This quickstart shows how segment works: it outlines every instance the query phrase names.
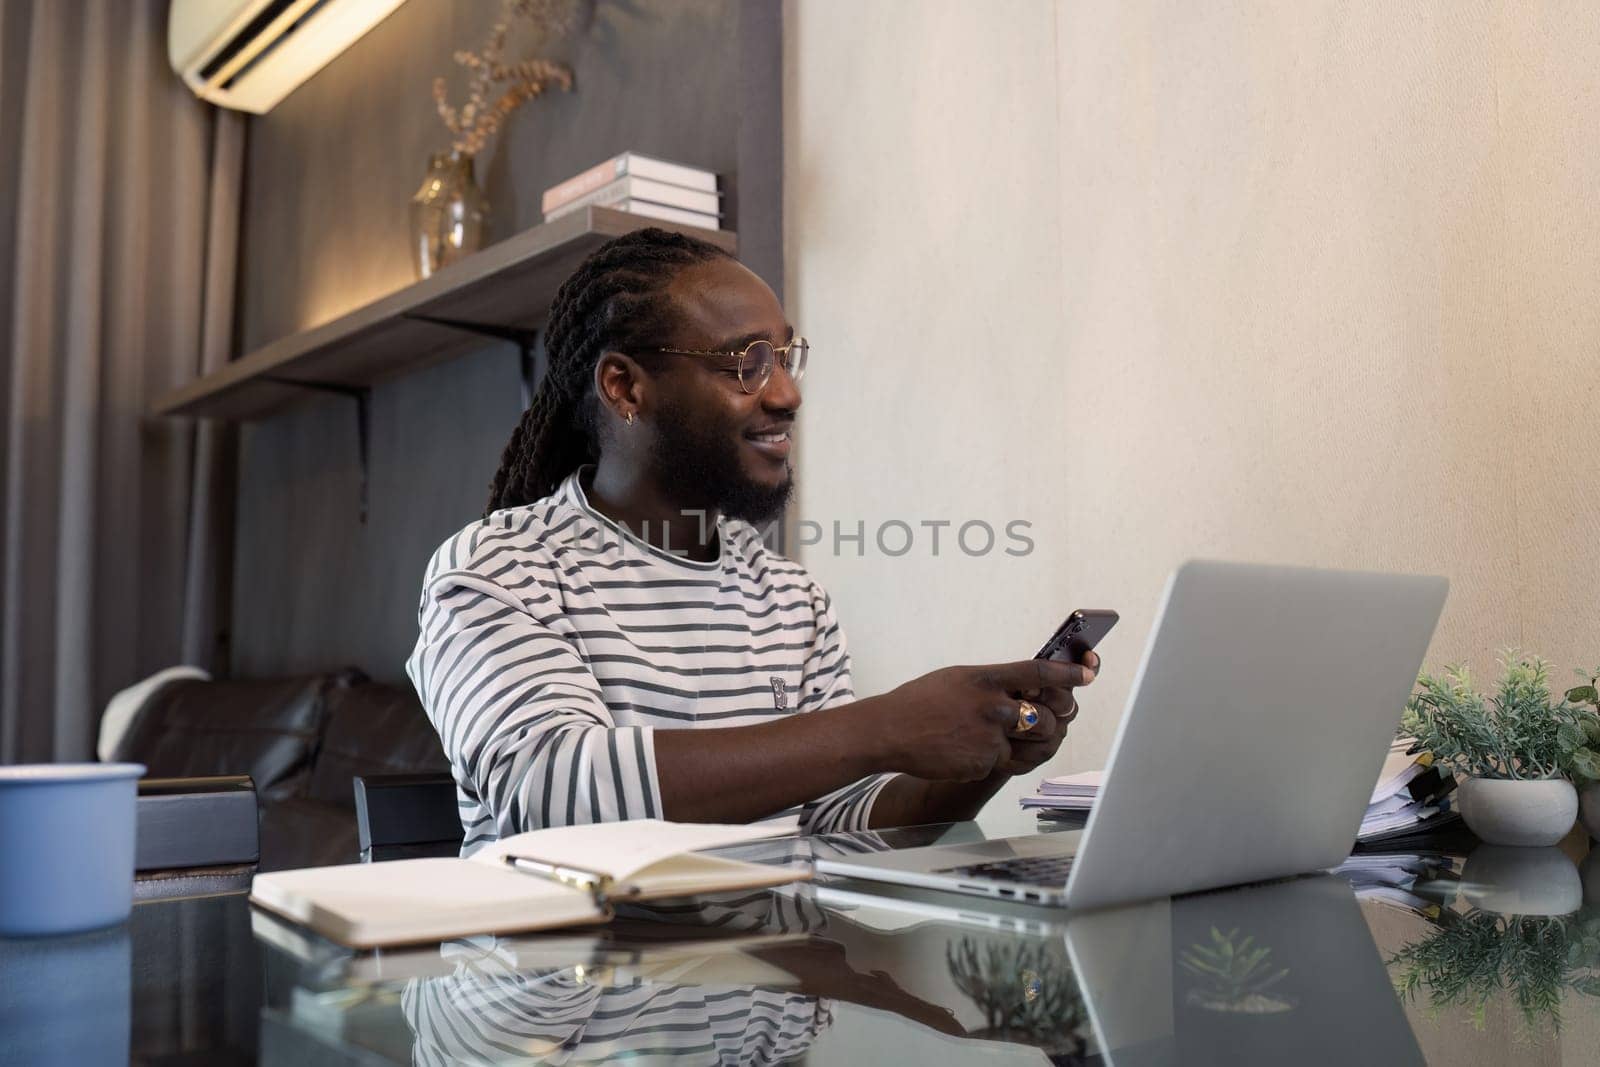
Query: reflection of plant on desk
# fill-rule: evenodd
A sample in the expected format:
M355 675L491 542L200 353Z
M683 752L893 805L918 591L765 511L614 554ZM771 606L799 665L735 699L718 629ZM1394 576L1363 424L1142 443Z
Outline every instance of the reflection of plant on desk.
M1529 1031L1537 1031L1545 1021L1559 1031L1562 995L1569 988L1589 996L1600 996L1600 978L1593 971L1600 963L1600 914L1560 917L1505 915L1474 909L1465 913L1444 911L1437 927L1421 940L1400 950L1388 961L1391 968L1400 967L1394 979L1397 992L1412 1000L1425 985L1434 1011L1453 1005L1470 1006L1475 1027L1483 1028L1488 1000L1500 989L1508 989Z
M947 964L956 986L976 1004L985 1017L985 1029L968 1036L1007 1040L1034 1045L1048 1053L1081 1055L1087 1051L1089 1027L1086 1008L1075 978L1059 954L1052 954L1045 943L1017 941L984 944L982 951L972 939L965 937L946 946Z
M1295 1006L1294 998L1268 991L1289 975L1289 969L1277 967L1271 960L1271 947L1256 945L1253 936L1240 937L1237 928L1224 934L1212 926L1210 944L1195 944L1180 953L1179 966L1202 981L1187 994L1188 1003L1213 1011L1253 1014L1268 1014L1289 1011Z

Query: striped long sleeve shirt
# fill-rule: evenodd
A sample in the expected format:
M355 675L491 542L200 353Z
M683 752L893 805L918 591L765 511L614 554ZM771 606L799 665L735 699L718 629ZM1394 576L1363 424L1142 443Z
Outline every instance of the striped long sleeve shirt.
M754 529L738 520L718 523L719 558L706 564L666 553L611 522L587 502L576 472L550 496L526 506L502 510L468 526L439 546L427 567L419 611L420 637L405 667L451 761L465 834L464 855L504 835L551 826L662 815L653 741L655 730L736 726L765 722L853 701L848 652L828 596L799 565L767 549ZM864 828L876 796L890 776L877 775L773 816L807 833Z

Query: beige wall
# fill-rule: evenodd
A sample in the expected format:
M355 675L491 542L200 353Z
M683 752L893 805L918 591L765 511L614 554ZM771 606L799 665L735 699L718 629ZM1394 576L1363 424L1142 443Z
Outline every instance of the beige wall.
M967 518L1032 520L1037 549L1030 557L906 554L835 555L826 541L803 556L836 597L853 645L859 691L873 693L942 663L1027 656L1068 606L1116 606L1126 620L1105 646L1109 665L1060 761L1063 767L1101 764L1168 570L1188 555L1447 573L1453 589L1429 662L1461 658L1487 671L1499 646L1519 643L1568 669L1600 660L1600 447L1595 434L1600 317L1600 10L1582 3L1240 4L792 0L786 9L788 305L817 352L802 428L800 514L824 523Z
M875 693L942 664L1028 657L1055 624L1071 591L1064 548L1069 502L1057 455L1068 438L1062 383L1054 12L1047 3L1013 4L997 19L994 5L976 3L804 1L786 7L785 208L789 312L815 345L799 442L799 516L824 524L828 539L802 556L835 598L852 645L858 693ZM1037 549L1030 557L962 554L953 527L943 530L936 559L924 521L987 521L999 531L1012 518L1030 519ZM919 536L908 554L890 559L869 543L866 557L832 553L832 522L865 523L870 534L893 519L909 523Z

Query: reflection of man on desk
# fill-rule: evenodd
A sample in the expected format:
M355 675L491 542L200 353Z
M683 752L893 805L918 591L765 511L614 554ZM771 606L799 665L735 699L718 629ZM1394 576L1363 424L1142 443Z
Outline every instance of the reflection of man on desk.
M812 997L761 988L636 984L605 985L589 981L572 968L549 974L492 973L478 965L455 976L411 982L402 994L402 1007L416 1037L412 1061L418 1064L473 1062L606 1063L646 1057L659 1061L734 1064L789 1062L804 1055L819 1032L832 1022L827 1002Z
M651 228L610 241L585 261L556 294L546 333L548 372L506 447L485 517L444 542L427 567L410 675L452 761L468 853L486 841L544 826L644 817L725 822L785 819L807 832L970 819L1009 777L1031 771L1053 755L1076 709L1071 688L1092 681L1094 667L1038 661L940 670L879 696L856 700L843 636L827 594L802 568L767 548L755 526L779 516L793 486L788 453L809 351L768 286L719 248ZM849 374L842 358L829 373Z
M909 995L886 973L863 974L851 967L840 944L823 938L828 916L805 896L762 891L711 896L672 904L625 906L590 964L528 965L525 955L537 956L548 941L476 938L444 945L441 951L455 962L451 976L411 980L402 993L402 1009L415 1037L415 1063L500 1062L525 1058L533 1062L605 1063L646 1057L652 1061L736 1064L789 1062L805 1055L818 1035L832 1024L836 998L889 1012L946 1032L960 1032L949 1011ZM767 862L792 863L810 858L805 839L757 843ZM616 952L616 946L630 943L634 952Z

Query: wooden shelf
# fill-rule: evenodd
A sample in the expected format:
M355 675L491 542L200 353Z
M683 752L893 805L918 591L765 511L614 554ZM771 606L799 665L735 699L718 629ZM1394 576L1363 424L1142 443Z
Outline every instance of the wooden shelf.
M226 367L158 398L150 412L159 416L193 415L240 421L259 418L315 394L306 384L356 390L484 346L484 338L464 330L421 320L418 315L504 329L531 330L541 326L557 288L590 253L611 238L649 225L683 232L736 252L736 234L681 226L606 208L590 207L523 232L446 267L430 277L309 330L276 340L229 363Z

